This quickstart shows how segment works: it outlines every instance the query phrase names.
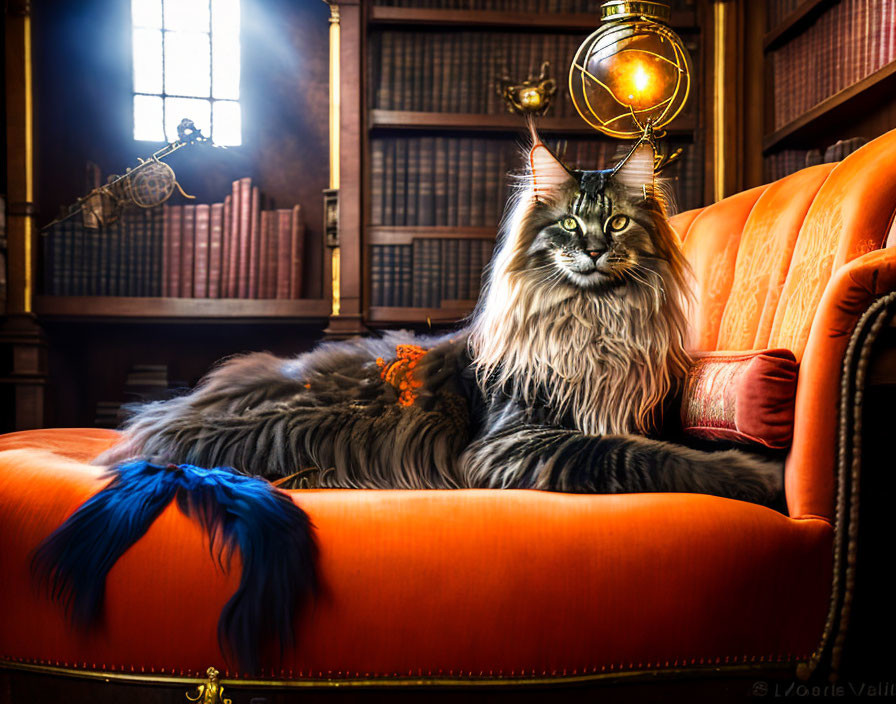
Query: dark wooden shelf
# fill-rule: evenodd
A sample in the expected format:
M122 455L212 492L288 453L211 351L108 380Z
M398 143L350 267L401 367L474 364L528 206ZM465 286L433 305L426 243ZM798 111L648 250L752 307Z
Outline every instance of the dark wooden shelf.
M797 147L801 146L818 147L817 141L828 129L842 127L844 120L850 121L858 114L873 110L880 101L891 98L896 87L896 60L849 87L824 100L800 116L763 139L763 152L768 152L787 147Z
M411 244L414 239L437 239L441 238L462 239L495 239L497 232L497 227L465 227L443 226L381 226L369 226L367 230L367 243L374 245L404 245Z
M435 308L405 307L381 307L374 306L370 307L365 322L380 324L396 323L403 324L450 323L460 321L471 313L475 304L473 301L466 305Z
M499 132L520 133L526 130L525 119L521 116L508 113L495 114L403 111L375 109L370 111L369 127L373 129L422 130L493 131ZM610 140L576 116L569 117L545 117L536 119L536 124L540 133L558 133L595 136ZM691 117L681 117L665 130L672 136L693 136L696 125Z
M763 46L765 51L770 51L782 45L793 36L801 32L815 19L839 0L805 0L776 27L769 31L764 37Z
M570 13L524 12L481 10L469 10L373 6L370 11L369 22L376 24L411 25L455 25L469 27L535 28L540 32L547 30L589 33L597 29L600 23L599 13ZM686 11L673 11L671 21L673 27L680 30L697 30L695 13Z
M35 301L35 312L40 318L72 320L110 320L152 322L255 322L260 323L283 322L303 322L322 321L330 315L330 301L323 299L201 299L146 297L38 296Z

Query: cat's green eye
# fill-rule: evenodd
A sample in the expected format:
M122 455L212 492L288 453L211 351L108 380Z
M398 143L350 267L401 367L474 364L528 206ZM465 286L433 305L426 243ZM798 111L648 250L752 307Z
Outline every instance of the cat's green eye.
M576 219L572 217L566 217L560 221L561 227L566 230L572 232L576 231L578 227L578 223Z
M624 215L616 215L612 218L611 218L607 225L608 230L615 232L623 230L629 223L629 218Z

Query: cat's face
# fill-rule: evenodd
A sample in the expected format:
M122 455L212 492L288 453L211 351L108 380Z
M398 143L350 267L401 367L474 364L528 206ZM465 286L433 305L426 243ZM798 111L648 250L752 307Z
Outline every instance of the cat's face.
M563 288L596 295L626 286L649 286L661 263L677 256L677 248L654 193L653 150L649 144L641 144L618 168L599 171L569 171L537 138L530 154L530 171L533 202L521 227L511 267L535 285L541 283L552 289Z
M572 286L588 290L622 285L633 277L657 254L652 234L655 229L654 214L645 204L645 197L633 194L608 171L573 171L568 186L563 189L558 199L548 203L534 212L530 223L534 236L527 252L530 266Z

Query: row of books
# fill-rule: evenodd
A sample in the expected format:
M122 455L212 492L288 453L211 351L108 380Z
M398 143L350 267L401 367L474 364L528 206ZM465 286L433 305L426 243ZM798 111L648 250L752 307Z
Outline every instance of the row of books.
M221 203L170 205L143 210L126 210L114 223L98 228L86 228L80 218L73 217L56 224L43 233L44 291L52 295L123 296L206 298L301 298L304 233L300 205L289 209L261 210L262 195L248 177L233 182L231 193Z
M301 297L304 248L304 225L299 204L290 209L262 209L262 196L257 186L253 186L249 177L233 182L231 192L222 202L209 205L175 205L166 207L165 222L163 295L171 297L293 299Z
M376 35L371 53L371 101L374 109L499 114L508 110L499 92L499 78L506 74L516 83L539 73L542 62L550 61L550 75L556 79L557 91L548 114L558 116L572 115L574 111L568 92L565 78L569 65L585 35L539 33L414 31L410 32L387 30Z
M414 7L442 9L485 10L501 11L534 12L577 13L596 13L597 0L375 0L374 4L384 6ZM676 9L693 9L695 0L666 0L666 3Z
M771 53L774 76L774 101L776 129L792 121L820 102L855 83L896 59L896 0L843 0L826 10L812 25L782 46Z
M7 244L6 221L6 199L5 195L0 195L0 310L4 310L7 296Z
M162 296L162 280L163 207L149 209L129 210L122 213L115 222L100 228L85 228L80 217L73 216L42 232L43 291L50 295L127 296Z
M869 141L863 138L852 138L844 140L840 140L824 149L796 150L784 150L768 156L764 159L765 180L769 182L777 180L804 168L824 163L839 162Z
M786 17L792 13L800 4L803 0L766 0L766 31L772 30L782 23Z
M429 239L415 239L411 245L371 245L371 302L372 306L426 307L430 308L472 301L478 299L483 269L491 258L495 241L486 239L433 238Z
M511 138L429 137L408 137L373 138L371 142L371 224L386 226L495 226L499 221L514 180L507 174L521 171L524 165L524 152L518 141ZM582 139L568 140L548 139L548 144L570 168L601 169L614 165L618 156L619 144L600 139ZM700 206L702 195L702 180L697 145L686 144L682 160L663 175L673 180L679 206L687 208Z

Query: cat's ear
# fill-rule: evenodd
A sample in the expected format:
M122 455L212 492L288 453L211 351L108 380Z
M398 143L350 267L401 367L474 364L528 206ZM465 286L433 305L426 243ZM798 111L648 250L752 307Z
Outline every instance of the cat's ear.
M532 139L532 145L529 152L529 164L533 190L536 200L552 200L568 185L575 179L572 174L541 140L530 121L529 127Z
M634 195L649 197L653 195L655 191L654 161L655 155L654 149L649 141L642 141L634 148L613 173L613 177L616 182L621 184Z

